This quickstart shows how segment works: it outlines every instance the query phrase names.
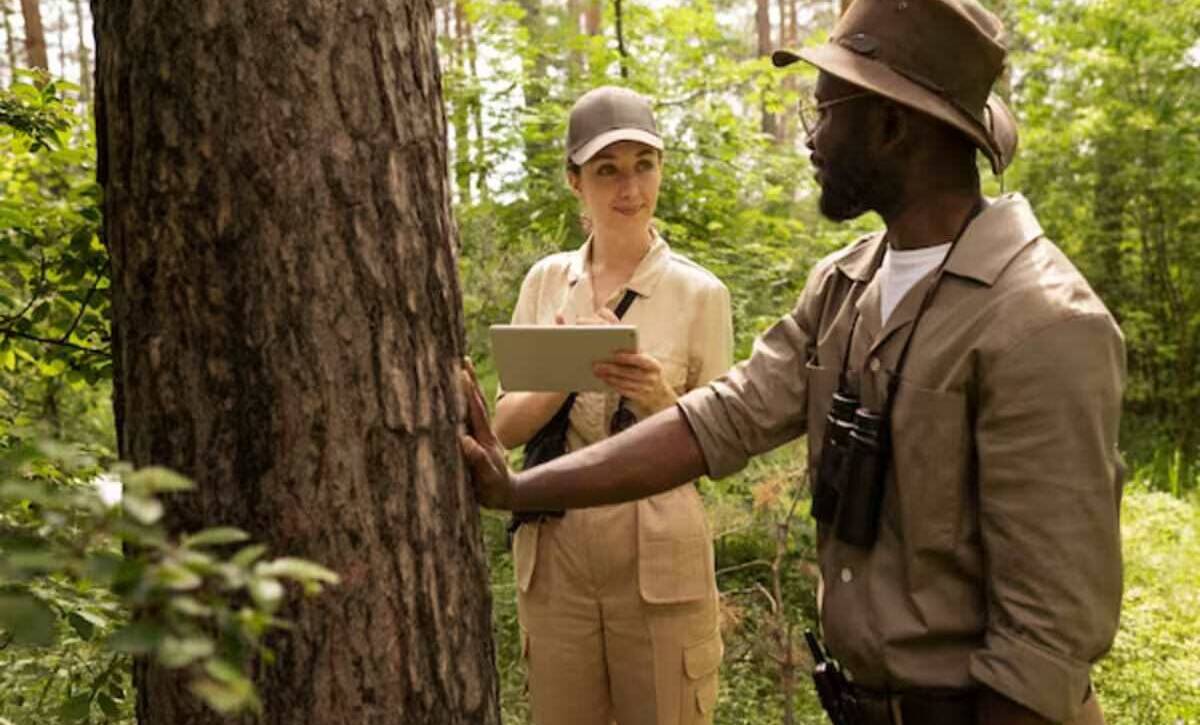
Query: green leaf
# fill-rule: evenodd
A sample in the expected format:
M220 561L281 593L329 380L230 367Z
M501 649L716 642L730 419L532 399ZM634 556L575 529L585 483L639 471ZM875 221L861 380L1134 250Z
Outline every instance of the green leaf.
M91 698L90 693L84 693L70 698L61 706L60 715L63 720L69 722L77 722L85 719L89 716Z
M174 591L187 591L199 588L203 582L202 578L190 569L172 561L167 561L152 569L152 576L157 578L157 584Z
M158 522L162 517L164 510L162 503L156 499L132 494L127 491L123 495L121 503L125 511L138 522L145 525L152 525Z
M126 473L121 477L127 488L143 493L174 492L190 490L194 488L194 484L187 478L167 468L151 466L130 473Z
M113 650L130 654L144 654L154 651L165 634L160 625L147 622L134 622L119 630L111 636L107 644Z
M0 593L0 627L8 631L13 637L14 643L27 646L51 646L56 640L56 617L48 605L38 597L25 593Z
M249 539L249 535L240 529L232 527L216 527L203 530L193 535L184 537L183 542L186 546L196 547L221 545L241 542Z
M169 599L169 607L188 616L198 618L207 618L213 614L213 609L194 598L189 596L176 596Z
M117 719L120 713L117 705L111 696L105 693L99 693L96 699L98 705L103 714L110 719Z
M259 704L251 683L247 680L228 683L224 683L205 678L192 680L189 686L193 693L204 701L215 710L224 714L231 714L247 710L257 711Z
M259 563L255 568L255 574L261 576L288 578L301 582L320 582L330 584L338 584L341 578L334 572L317 564L303 559L287 557L283 557L272 561Z
M210 639L203 637L194 637L180 638L168 636L163 638L158 650L158 662L169 668L178 668L187 666L198 660L209 657L215 652L214 644Z
M273 578L255 577L249 583L250 594L258 606L268 612L275 612L283 600L284 590L279 581Z
M240 568L248 567L263 555L267 550L267 546L260 544L255 544L243 548L236 553L228 562Z
M85 566L86 575L96 582L103 584L111 582L120 569L124 560L119 555L109 552L99 552L88 557Z
M245 679L243 672L237 667L224 658L214 658L205 662L204 668L209 675L218 681L227 683L234 682Z
M67 618L68 623L80 637L85 641L90 641L95 632L95 625L87 619L86 619L76 612L71 612Z

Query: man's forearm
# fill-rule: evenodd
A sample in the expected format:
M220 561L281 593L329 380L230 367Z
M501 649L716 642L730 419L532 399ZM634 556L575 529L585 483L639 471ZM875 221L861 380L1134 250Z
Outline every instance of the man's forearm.
M653 495L690 481L706 473L702 451L687 421L676 405L654 415L620 434L516 475L513 510L536 510L581 508L630 501Z

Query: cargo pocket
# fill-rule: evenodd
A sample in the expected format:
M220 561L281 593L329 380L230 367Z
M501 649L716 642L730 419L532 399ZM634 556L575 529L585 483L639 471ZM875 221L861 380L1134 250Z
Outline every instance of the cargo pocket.
M718 694L718 673L723 654L723 645L719 630L714 630L709 637L695 644L685 647L683 652L686 681L684 691L685 700L681 725L698 725L712 722Z
M644 601L650 604L669 604L695 601L713 596L715 588L712 543L702 502L694 486L689 484L637 502L638 530L638 564L639 590Z
M521 525L514 534L513 545L514 568L516 575L517 584L521 592L528 592L532 583L537 558L540 523L532 522Z

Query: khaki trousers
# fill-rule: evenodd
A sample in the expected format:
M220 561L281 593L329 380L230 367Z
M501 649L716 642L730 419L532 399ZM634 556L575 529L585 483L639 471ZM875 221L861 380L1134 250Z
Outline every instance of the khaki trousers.
M569 512L562 518L520 527L513 544L518 574L518 609L528 670L534 724L539 725L666 725L709 725L712 721L718 689L718 670L723 650L718 624L717 591L710 570L710 595L678 604L646 604L639 588L637 505L631 503Z

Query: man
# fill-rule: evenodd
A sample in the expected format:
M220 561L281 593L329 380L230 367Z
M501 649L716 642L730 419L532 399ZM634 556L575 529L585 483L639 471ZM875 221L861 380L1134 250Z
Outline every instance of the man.
M888 226L816 265L796 306L757 341L751 359L616 438L518 475L508 472L476 388L470 396L472 434L462 444L483 505L521 510L583 507L644 497L706 474L718 478L742 468L749 457L807 434L819 537L822 630L828 649L849 672L862 723L1104 723L1090 684L1090 665L1108 650L1115 632L1122 588L1118 512L1122 474L1116 444L1124 366L1123 338L1110 315L1075 268L1044 235L1027 201L1016 194L989 201L981 196L974 151L982 151L999 174L1017 146L1015 121L990 91L1004 64L1003 30L998 20L972 0L857 0L843 16L827 46L774 56L778 66L802 59L820 69L808 142L821 190L821 211L839 221L876 210Z

